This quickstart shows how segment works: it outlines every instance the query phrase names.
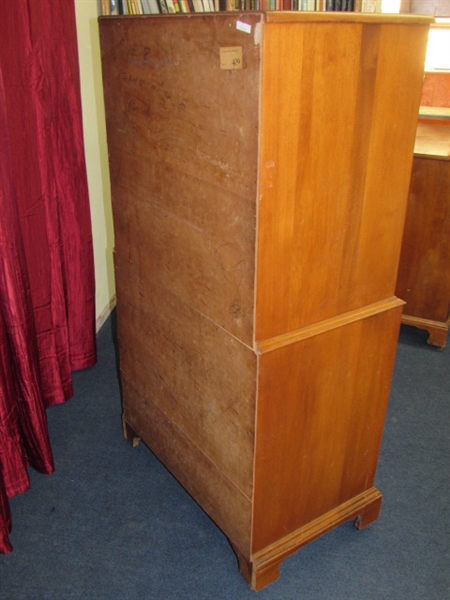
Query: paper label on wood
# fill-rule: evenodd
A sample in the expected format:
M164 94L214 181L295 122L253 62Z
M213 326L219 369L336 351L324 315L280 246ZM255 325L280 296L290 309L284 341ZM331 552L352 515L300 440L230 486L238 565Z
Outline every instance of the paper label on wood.
M243 32L251 34L251 25L243 22L241 21L237 21L236 25L236 29Z
M242 69L242 46L237 46L233 47L220 47L220 68L225 70Z

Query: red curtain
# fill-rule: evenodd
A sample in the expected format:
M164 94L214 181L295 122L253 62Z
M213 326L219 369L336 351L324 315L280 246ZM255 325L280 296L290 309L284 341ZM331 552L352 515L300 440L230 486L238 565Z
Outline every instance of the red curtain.
M8 500L29 488L28 467L50 474L54 468L46 421L46 408L72 397L72 371L95 365L95 300L92 237L82 131L81 108L74 0L0 0L0 552L10 553L11 516Z

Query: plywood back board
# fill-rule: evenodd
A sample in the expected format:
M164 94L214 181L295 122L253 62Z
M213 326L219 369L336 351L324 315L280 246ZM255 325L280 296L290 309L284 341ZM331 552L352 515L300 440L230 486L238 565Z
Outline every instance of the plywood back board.
M145 236L144 219L154 223L153 231L160 239L147 242L160 245L155 265L160 285L176 286L181 301L186 302L248 345L252 344L253 334L255 231L259 103L260 45L256 30L262 16L256 13L245 18L251 27L251 34L236 29L237 16L223 15L213 19L196 14L192 18L162 17L150 19L135 18L103 20L101 26L106 33L102 45L104 86L117 244L126 244L126 236L135 236L138 232L121 223L123 210L135 210L140 236ZM243 69L221 69L221 48L242 47ZM124 197L133 206L121 208Z

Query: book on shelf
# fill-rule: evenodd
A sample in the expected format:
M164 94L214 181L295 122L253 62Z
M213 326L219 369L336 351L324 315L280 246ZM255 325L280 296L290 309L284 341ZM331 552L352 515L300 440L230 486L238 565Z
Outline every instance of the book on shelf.
M361 12L364 12L373 13L377 11L377 0L362 0L361 3Z
M101 14L105 16L114 15L144 15L190 13L246 11L258 10L269 11L316 11L320 12L331 11L360 12L378 12L380 0L100 0Z
M177 0L166 0L166 2L168 9L169 14L174 14L178 12L179 12L179 8Z
M122 0L101 0L100 3L101 10L101 14L106 16L113 15L118 15L123 14L123 10L121 10Z

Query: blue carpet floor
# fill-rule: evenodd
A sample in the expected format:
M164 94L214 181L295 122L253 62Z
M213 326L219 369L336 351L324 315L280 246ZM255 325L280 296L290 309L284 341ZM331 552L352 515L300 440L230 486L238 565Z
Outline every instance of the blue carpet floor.
M142 443L134 449L123 440L113 314L98 333L98 363L94 368L74 374L75 397L67 403L47 410L56 470L50 477L30 471L31 490L11 501L13 520L13 554L0 556L0 600L16 600L262 600L449 600L450 594L449 525L449 464L450 348L440 351L426 344L426 333L410 328L402 328L376 483L384 496L380 520L361 532L348 523L310 544L282 564L280 580L260 592L252 592L239 574L234 552L221 532Z

